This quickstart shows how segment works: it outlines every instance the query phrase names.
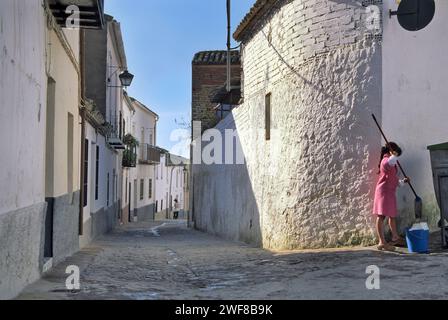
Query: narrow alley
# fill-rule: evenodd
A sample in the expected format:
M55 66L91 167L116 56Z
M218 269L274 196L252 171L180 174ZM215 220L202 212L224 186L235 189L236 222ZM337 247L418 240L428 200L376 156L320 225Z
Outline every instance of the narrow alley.
M448 31L448 0L130 0L0 0L0 135L3 141L0 162L0 300L129 300L151 301L160 309L166 301L183 306L182 301L253 301L288 300L294 313L299 309L293 300L448 300L448 107ZM237 314L253 316L252 309L244 309Z
M385 254L366 248L275 253L222 239L187 228L184 222L163 221L139 223L123 226L96 241L55 268L41 280L25 289L17 299L30 300L113 300L117 299L132 300L190 300L215 299L219 300L248 299L272 300L283 299L444 299L448 298L445 264L446 254L433 254L429 255ZM80 269L80 291L68 292L65 286L67 276L65 272L68 265L77 265ZM366 268L374 264L381 269L381 290L366 290Z

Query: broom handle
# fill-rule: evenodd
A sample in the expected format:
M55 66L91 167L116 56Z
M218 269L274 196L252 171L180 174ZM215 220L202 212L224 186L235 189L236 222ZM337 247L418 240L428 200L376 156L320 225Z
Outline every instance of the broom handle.
M381 133L387 144L388 146L389 144L389 142L381 127L374 114L372 114L372 116L377 126ZM411 182L408 183L410 187L416 198L418 198L418 196ZM408 178L408 176L406 174L399 161L398 160L398 165L401 171L406 178Z

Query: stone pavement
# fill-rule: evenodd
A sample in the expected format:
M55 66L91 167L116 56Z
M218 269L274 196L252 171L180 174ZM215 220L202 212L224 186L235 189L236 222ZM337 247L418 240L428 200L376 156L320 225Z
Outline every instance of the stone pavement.
M147 300L162 299L236 299L240 300L279 299L448 299L447 254L442 252L429 255L418 255L383 253L367 248L290 252L272 252L225 240L187 228L184 222L167 222L140 223L122 227L103 237L55 268L41 280L25 289L17 299L98 299L102 300L117 299ZM76 292L67 292L65 285L66 277L65 270L68 265L78 265L81 273L81 289ZM380 268L381 290L367 290L365 283L367 278L366 267L374 264Z

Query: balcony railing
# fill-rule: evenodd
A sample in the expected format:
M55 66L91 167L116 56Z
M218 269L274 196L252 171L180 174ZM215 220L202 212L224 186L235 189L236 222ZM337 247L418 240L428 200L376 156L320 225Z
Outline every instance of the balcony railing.
M141 144L140 147L139 163L142 164L146 164L151 165L156 164L160 164L161 154L161 153L160 149L156 147L149 144Z
M113 123L107 122L105 126L106 130L106 136L107 142L110 146L116 150L122 150L126 149L126 147L123 142L122 132L122 125L120 120L119 117L113 117L112 122Z
M51 11L56 21L62 28L66 28L66 21L72 16L71 6L76 6L79 11L79 18L74 22L77 22L80 28L87 29L103 29L105 24L104 9L104 0L47 0Z

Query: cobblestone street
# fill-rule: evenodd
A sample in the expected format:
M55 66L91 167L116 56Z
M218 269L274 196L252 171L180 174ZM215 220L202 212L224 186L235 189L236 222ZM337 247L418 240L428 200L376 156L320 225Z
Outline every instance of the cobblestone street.
M17 299L120 299L143 300L168 299L374 299L448 299L448 283L446 273L446 254L414 255L382 253L369 249L347 249L319 251L285 252L275 253L224 240L187 228L183 222L164 222L142 223L121 227L109 235L103 237L55 268L41 280L25 289ZM66 277L65 270L68 265L79 266L81 274L81 291L68 293L65 286ZM381 290L367 290L365 283L367 278L366 267L377 264L381 272Z

